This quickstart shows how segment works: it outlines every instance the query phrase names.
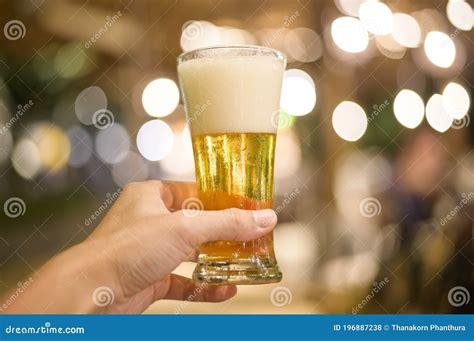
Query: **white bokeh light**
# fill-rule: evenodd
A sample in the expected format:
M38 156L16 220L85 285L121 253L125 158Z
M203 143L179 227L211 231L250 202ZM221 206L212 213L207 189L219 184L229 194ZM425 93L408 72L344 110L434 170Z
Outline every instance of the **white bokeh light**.
M359 16L360 20L367 31L375 35L386 35L392 33L393 21L393 16L392 12L388 6L381 2L372 1L368 1L361 4L359 8Z
M75 167L80 167L84 165L88 162L92 155L93 143L92 139L89 133L83 128L78 126L74 126L68 130L67 134L70 142L71 148L70 158L68 162L70 166Z
M456 55L456 49L453 41L447 34L437 31L429 32L425 39L424 47L425 53L429 60L435 65L439 67L446 68L450 67L453 63L455 59Z
M93 118L94 114L98 111L107 109L107 98L103 90L99 87L95 86L92 86L85 89L79 93L75 101L75 111L76 115L80 121L84 124L89 125L93 124Z
M144 89L142 97L142 103L145 110L150 116L157 117L164 117L172 113L176 108L179 102L180 95L179 94L179 90L175 82L172 80L164 78L160 78L149 83Z
M470 98L469 94L465 88L458 84L451 81L444 89L442 94L443 98L443 104L444 108L453 119L462 119L468 112L470 105Z
M367 47L369 42L369 38L368 33L366 29L363 25L357 18L349 17L341 17L336 19L332 22L331 29L331 35L335 43L338 47L344 51L351 53L358 53L364 51Z
M130 141L128 133L124 127L117 123L113 124L115 125L99 131L95 139L95 148L98 155L101 160L107 163L112 164L119 162L124 159L128 152L130 148Z
M355 17L359 15L359 9L362 3L363 3L368 0L335 0L335 4L338 9L345 14L350 16L354 16Z
M406 127L411 129L415 128L422 122L424 115L424 104L422 99L416 92L406 89L402 89L397 95L394 101L393 108L395 116L399 123Z
M368 123L366 114L362 107L356 103L351 101L343 101L334 110L332 118L332 124L334 129L338 136L339 136L345 140L353 142L359 140L364 134L367 128Z
M394 39L401 45L409 48L413 48L418 47L421 41L421 30L419 25L417 21L411 16L407 14L403 13L395 13L393 17L393 29L392 34Z
M163 159L169 154L173 147L174 138L172 130L166 122L157 119L146 122L142 125L137 135L137 147L143 157L151 161L158 161Z
M37 175L41 168L41 158L39 150L35 143L31 139L23 138L16 144L13 150L11 158L13 167L18 174L22 177L26 179L32 179Z
M468 31L472 29L473 25L473 10L470 4L465 1L459 0L449 0L447 6L447 15L448 19L452 25L461 30Z
M439 94L434 94L428 101L426 105L426 117L427 121L432 128L439 132L443 133L449 129L453 122L453 118L448 114L444 108L443 103L443 97Z
M315 106L316 100L316 91L314 83L311 77L304 71L296 69L291 69L286 71L285 72L282 87L280 106L283 111L294 116L302 116L311 112Z

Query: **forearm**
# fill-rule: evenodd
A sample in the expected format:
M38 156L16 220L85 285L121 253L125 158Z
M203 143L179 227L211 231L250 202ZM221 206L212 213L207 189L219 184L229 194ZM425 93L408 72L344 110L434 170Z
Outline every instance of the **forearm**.
M104 252L96 252L97 244L89 242L84 242L56 256L39 270L36 274L31 276L30 285L19 293L8 293L3 301L11 297L15 299L9 299L9 305L1 311L2 313L13 314L33 313L38 314L71 313L100 313L105 309L94 302L93 295L95 289L101 286L113 287L115 283L110 283L110 269L106 268L109 262L105 260Z

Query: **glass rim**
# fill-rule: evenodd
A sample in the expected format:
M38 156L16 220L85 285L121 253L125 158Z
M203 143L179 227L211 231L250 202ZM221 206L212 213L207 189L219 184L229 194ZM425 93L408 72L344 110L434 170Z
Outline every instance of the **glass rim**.
M278 50L271 48L262 46L254 45L220 45L218 46L213 46L205 47L183 52L177 57L177 62L179 64L191 59L195 59L205 57L205 55L200 55L201 53L205 53L209 51L220 50L237 50L252 51L263 52L269 55L274 56L277 60L281 60L285 62L287 61L286 55L282 52ZM188 58L195 54L197 54L197 58Z

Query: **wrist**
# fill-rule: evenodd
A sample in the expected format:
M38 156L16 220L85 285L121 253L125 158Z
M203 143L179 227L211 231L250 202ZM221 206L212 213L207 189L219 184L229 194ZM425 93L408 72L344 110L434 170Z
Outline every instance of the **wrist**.
M117 287L110 279L115 277L110 275L111 270L110 263L100 250L98 242L85 241L56 256L41 268L31 279L29 286L5 312L11 314L20 313L53 314L57 313L76 314L105 313L115 298ZM104 297L103 288L110 288L107 292L112 292L111 299Z

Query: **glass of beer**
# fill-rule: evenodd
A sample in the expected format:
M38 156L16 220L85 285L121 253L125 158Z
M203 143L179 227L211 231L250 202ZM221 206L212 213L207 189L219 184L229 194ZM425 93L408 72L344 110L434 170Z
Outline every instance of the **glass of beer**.
M248 46L201 48L181 55L178 59L178 74L192 140L199 200L204 210L220 210L230 208L253 210L272 208L273 176L275 146L281 89L286 60L282 53L269 48ZM279 282L282 277L273 250L273 233L258 239L246 242L220 240L204 244L199 247L199 261L193 275L194 281L218 284L258 284Z

